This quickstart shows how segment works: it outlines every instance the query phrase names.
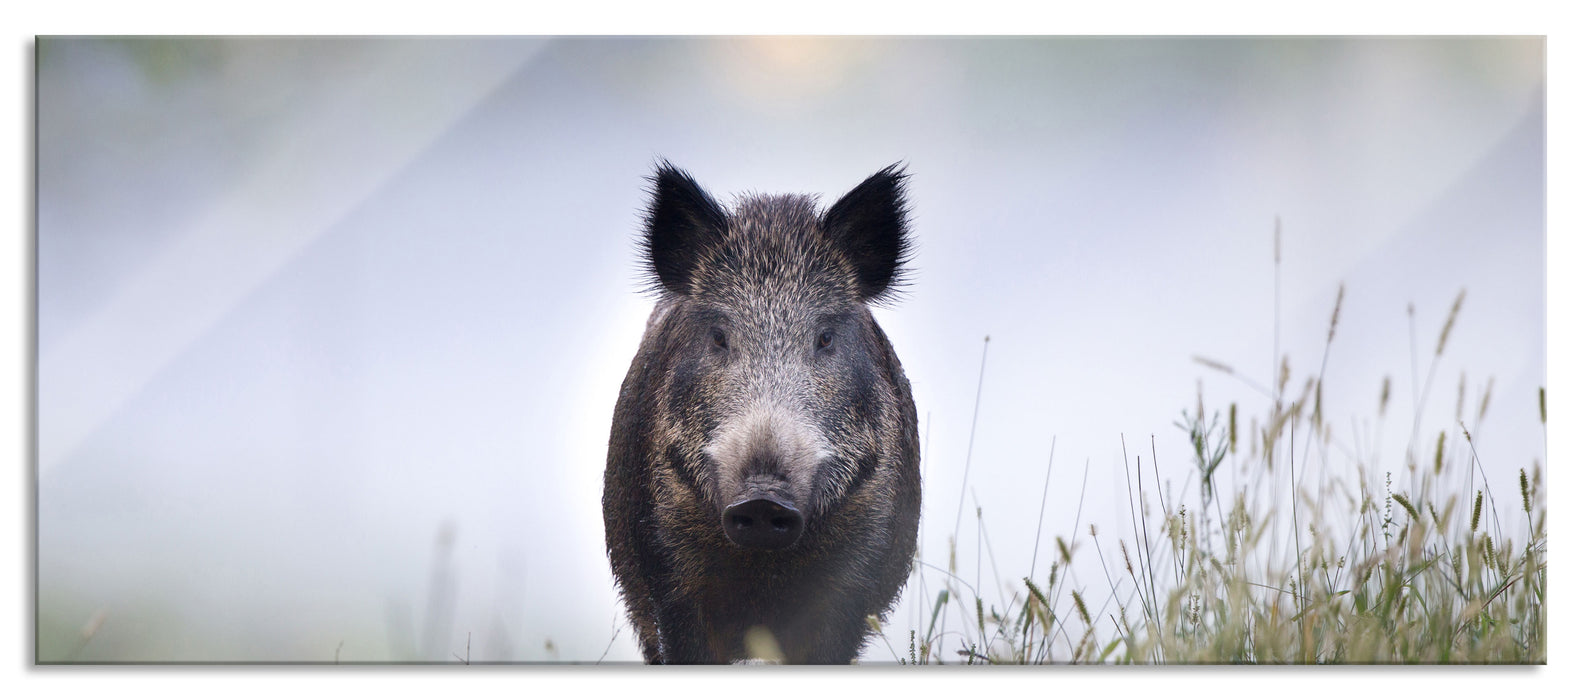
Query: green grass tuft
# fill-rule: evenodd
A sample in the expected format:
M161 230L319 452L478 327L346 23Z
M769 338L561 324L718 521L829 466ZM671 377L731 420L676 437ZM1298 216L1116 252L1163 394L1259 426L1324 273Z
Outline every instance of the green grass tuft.
M1432 470L1417 468L1417 430L1429 384L1415 388L1412 442L1397 492L1393 473L1364 445L1341 445L1320 406L1323 368L1292 398L1286 394L1291 368L1282 355L1267 415L1249 420L1249 449L1237 451L1239 420L1248 407L1230 404L1228 422L1204 413L1200 388L1196 411L1183 411L1178 425L1186 435L1179 453L1153 456L1153 484L1148 484L1140 457L1124 457L1133 530L1105 544L1090 522L1091 552L1056 538L1057 560L1043 586L1030 576L1003 585L1012 602L999 611L956 576L953 562L907 657L913 663L1026 664L1063 663L1150 664L1249 663L1312 664L1538 664L1547 662L1547 514L1539 462L1518 474L1525 531L1502 526L1486 479L1473 488L1484 467L1477 457L1474 431L1459 423L1466 379L1457 393L1455 421L1467 439L1469 462L1448 453L1443 429L1432 446ZM950 633L940 619L953 599L967 621L977 609L977 629ZM1466 294L1457 295L1434 348L1434 360L1442 355ZM1162 476L1197 488L1198 499L1188 504L1189 488L1167 497ZM1196 358L1198 363L1245 382L1245 377L1222 363ZM1318 486L1310 487L1294 471L1318 464ZM1357 466L1354 479L1328 472L1338 463ZM1478 423L1488 411L1491 377L1478 407ZM1388 377L1378 397L1381 417L1390 398ZM1073 572L1097 570L1103 579L1078 581ZM1540 388L1540 422L1548 418ZM1339 294L1330 330L1338 323ZM1386 474L1382 490L1371 480Z

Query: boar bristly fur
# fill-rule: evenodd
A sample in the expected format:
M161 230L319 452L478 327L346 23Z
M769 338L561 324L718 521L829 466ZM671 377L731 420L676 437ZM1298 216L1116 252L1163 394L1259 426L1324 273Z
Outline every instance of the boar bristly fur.
M603 502L608 555L645 660L652 663L724 663L772 654L789 663L850 663L869 636L868 615L886 616L907 578L915 551L921 489L916 412L909 383L891 345L868 309L894 295L909 251L903 171L895 165L878 172L821 213L810 196L744 196L727 212L687 174L663 162L654 176L641 246L657 301L618 399L610 437Z

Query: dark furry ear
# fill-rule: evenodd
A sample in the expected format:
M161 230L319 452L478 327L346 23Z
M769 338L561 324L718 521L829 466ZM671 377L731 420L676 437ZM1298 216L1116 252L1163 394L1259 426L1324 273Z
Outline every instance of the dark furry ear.
M865 301L883 301L904 281L902 267L907 261L911 245L909 237L904 187L907 176L899 162L874 174L845 195L824 213L821 220L822 227L842 249L857 271L859 292Z
M688 293L690 278L706 246L724 234L728 225L728 216L709 194L688 174L674 167L667 161L662 161L651 179L651 200L646 216L643 246L650 273L656 285L682 295Z

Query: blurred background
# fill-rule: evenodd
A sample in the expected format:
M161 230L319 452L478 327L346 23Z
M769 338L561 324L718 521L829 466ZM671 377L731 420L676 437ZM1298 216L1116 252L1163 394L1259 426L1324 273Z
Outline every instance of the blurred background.
M1052 536L1129 529L1121 436L1131 458L1156 444L1160 474L1177 489L1192 475L1183 409L1265 411L1281 358L1290 357L1292 394L1323 365L1325 406L1342 453L1374 457L1303 465L1301 480L1400 481L1421 396L1419 450L1455 422L1459 383L1493 497L1518 500L1515 472L1545 455L1536 394L1544 384L1545 41L1531 38L1129 39L1081 38L39 39L37 45L37 657L39 661L631 661L640 658L605 562L600 497L611 410L648 313L635 248L647 174L666 157L716 193L807 191L828 202L893 161L907 163L917 249L912 285L900 302L876 312L911 377L926 439L922 561L944 568L955 535L959 573L987 597L1052 559ZM863 659L893 662L926 616L939 575L925 567ZM1465 289L1456 324L1428 382L1444 319ZM1345 301L1326 356L1331 314L1342 283ZM1096 562L1076 576L1106 588ZM1196 355L1234 368L1240 379L1193 360Z

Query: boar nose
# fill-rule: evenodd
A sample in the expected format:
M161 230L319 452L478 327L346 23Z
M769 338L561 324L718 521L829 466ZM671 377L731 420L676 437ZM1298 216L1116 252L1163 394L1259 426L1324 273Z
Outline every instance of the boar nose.
M804 520L802 514L794 507L780 500L768 498L757 498L738 502L726 508L722 517L722 524L729 539L738 546L756 549L774 550L789 547L798 540L803 530Z

